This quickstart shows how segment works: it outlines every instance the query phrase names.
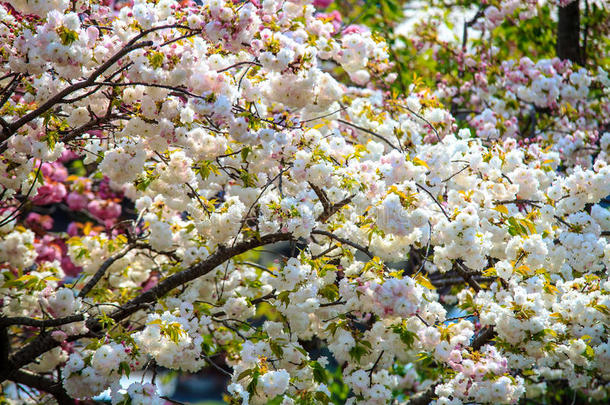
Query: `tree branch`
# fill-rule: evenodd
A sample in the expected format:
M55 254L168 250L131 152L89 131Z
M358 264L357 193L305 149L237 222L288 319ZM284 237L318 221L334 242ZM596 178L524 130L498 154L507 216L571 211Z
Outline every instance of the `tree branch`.
M440 203L429 190L422 186L418 183L416 183L416 186L430 196L439 208L449 222L451 222L451 220L447 213Z
M572 2L564 7L559 6L558 13L557 38L556 48L557 56L561 59L567 59L575 63L582 64L580 45L580 18L579 1L577 0Z
M41 115L54 106L62 102L67 95L90 86L108 69L122 58L134 50L154 45L154 41L147 41L137 42L150 33L163 29L174 28L183 29L193 31L190 27L177 24L169 24L151 28L142 32L130 40L125 46L109 59L90 74L88 78L82 81L69 86L49 99L36 109L11 123L2 123L3 127L2 136L0 136L0 153L5 151L7 146L6 141L21 127Z
M119 252L113 256L105 260L93 276L87 283L79 292L78 297L83 297L87 295L95 286L104 275L107 269L115 262L125 256L128 252L134 248L133 244L124 248Z
M316 194L322 205L324 210L322 214L317 218L317 221L324 223L344 206L350 203L355 195L352 195L335 204L332 204L323 190L309 181L309 185Z
M480 332L473 340L470 347L474 350L479 350L483 346L489 342L496 334L493 326L485 326Z
M477 292L481 291L482 289L478 282L473 278L474 274L468 269L467 269L459 260L455 262L457 271L460 275L469 285L471 287Z
M9 136L22 126L36 118L48 110L55 105L62 102L62 101L67 95L92 85L98 77L119 60L126 55L134 50L153 45L153 41L145 41L138 43L131 43L129 44L123 48L109 59L91 74L86 80L79 82L67 87L49 99L40 106L16 121L9 124L9 127L12 132Z
M16 370L10 375L10 380L16 383L23 384L41 391L51 394L57 401L59 405L72 405L77 402L69 396L61 384L61 383L48 379L40 375L24 370Z
M349 122L342 119L337 119L337 121L343 124L354 128L369 134L383 141L387 144L393 149L400 151L400 149L394 145L384 137L370 130L355 124Z
M407 403L407 405L427 405L431 402L433 398L435 393L435 389L438 384L434 384L423 392L418 393L412 396Z
M79 322L84 320L84 314L77 314L60 318L46 319L38 319L27 317L0 317L0 327L4 327L13 325L17 325L37 327L41 328L59 326L75 322Z
M265 235L259 238L240 242L229 248L221 246L205 260L167 278L151 289L134 298L108 316L118 322L128 317L139 310L148 306L174 289L208 273L226 261L249 250L269 244L292 239L292 235L287 233L277 233ZM60 344L47 333L39 336L8 359L7 369L9 376L41 355ZM90 318L85 325L92 333L99 333L104 329L101 323L97 318ZM78 340L86 335L76 335L68 338L69 341ZM1 383L8 376L0 376Z
M330 232L322 230L312 230L311 233L326 236L339 242L345 244L354 248L362 252L372 259L375 257L370 251L369 249L347 239L337 236Z

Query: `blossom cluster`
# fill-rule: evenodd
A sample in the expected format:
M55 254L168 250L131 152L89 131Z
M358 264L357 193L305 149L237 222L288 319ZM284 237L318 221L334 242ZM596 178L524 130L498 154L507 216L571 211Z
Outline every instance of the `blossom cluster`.
M192 374L210 365L229 375L228 396L236 403L329 403L343 389L345 402L379 404L422 396L438 404L515 403L525 396L545 395L566 379L573 391L604 401L609 394L610 216L605 199L610 193L610 133L599 123L608 122L608 73L552 58L507 60L496 65L492 50L480 56L466 46L459 53L462 72L473 77L458 85L442 78L432 93L414 82L398 95L377 82L393 68L391 44L364 25L336 26L338 18L316 12L329 2L298 0L250 2L210 0L201 5L171 0L138 1L117 11L96 1L13 2L0 4L0 83L9 95L0 109L0 194L0 328L15 337L7 365L56 383L52 394L87 400L110 388L113 403L162 403L154 383L120 387L121 377L135 371L153 374L155 365ZM510 16L529 20L534 2L499 1L485 8L479 30L495 30ZM463 103L474 112L461 120L450 105ZM1 371L0 378L19 383L23 373ZM546 122L525 125L546 110ZM326 357L312 347L324 346Z

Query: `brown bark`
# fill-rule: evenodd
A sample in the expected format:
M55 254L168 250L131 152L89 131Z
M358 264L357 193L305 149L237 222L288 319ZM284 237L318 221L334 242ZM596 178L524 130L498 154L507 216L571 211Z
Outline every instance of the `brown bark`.
M557 45L556 46L557 56L561 59L566 59L582 65L582 55L580 47L580 19L579 0L575 0L564 7L559 7L558 16Z
M165 279L153 288L139 295L108 316L118 322L127 318L138 310L146 307L176 288L206 274L233 257L246 252L252 249L276 242L290 240L293 235L286 233L276 233L262 236L258 239L253 239L240 242L231 247L221 247L203 261ZM0 374L0 382L11 378L15 371L33 361L37 357L59 345L58 341L53 338L50 333L42 334L8 358L6 372ZM90 332L96 334L104 329L98 318L89 318L86 325ZM69 336L68 341L78 340L85 335Z
M19 384L22 384L36 389L37 390L51 394L57 401L58 405L73 405L77 402L67 394L61 383L49 379L40 375L24 370L15 370L11 376L11 380Z

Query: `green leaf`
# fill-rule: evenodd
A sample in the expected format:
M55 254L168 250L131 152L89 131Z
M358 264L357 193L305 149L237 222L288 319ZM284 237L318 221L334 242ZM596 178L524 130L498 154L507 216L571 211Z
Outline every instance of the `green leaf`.
M141 191L145 191L152 182L160 176L149 173L146 174L137 178L135 182L135 186L137 190Z
M593 348L591 346L587 345L585 350L584 355L587 359L592 360L595 356L595 352Z
M329 284L325 286L318 293L329 301L332 302L336 301L339 297L339 290L337 285L333 284Z
M240 172L239 176L242 181L244 185L244 187L256 187L256 184L257 178L256 174L250 172L244 169L241 169Z
M283 350L281 346L277 343L273 341L270 341L269 344L272 351L278 359L284 358L283 357Z
M325 393L321 391L317 391L315 394L315 399L320 402L324 404L328 404L330 403L330 399Z
M278 295L277 299L281 302L287 307L290 302L289 297L290 292L288 291L283 291Z
M77 159L69 163L69 172L72 174L83 177L86 176L87 172L85 167L84 166L82 159Z
M77 32L71 30L64 26L63 26L56 28L56 32L60 38L62 45L67 46L68 46L75 42L79 37Z
M163 61L164 63L165 56L162 52L156 51L151 51L147 56L150 66L156 69L157 68L161 68L163 65Z
M125 361L119 363L119 372L120 374L124 374L128 377L129 377L131 370L129 365L130 364Z
M408 330L405 323L391 326L393 332L399 335L401 341L406 345L408 349L412 348L415 342L415 339L418 339L417 334Z
M316 382L326 384L328 379L326 371L317 361L312 361L310 364L311 368L312 367L314 379Z
M420 273L415 277L415 281L419 284L428 289L432 290L436 289L436 288L426 276Z
M248 369L239 374L237 381L240 381L249 376L253 374L252 373L255 371L252 369Z
M602 313L607 316L610 316L610 312L609 308L605 305L601 304L596 304L598 305L594 305L594 308Z
M370 352L370 348L371 344L367 341L357 342L356 345L349 351L350 357L352 357L356 362L360 362L360 361L362 357ZM366 346L365 343L369 343ZM369 348L366 347L369 346Z
M242 148L240 153L242 158L242 161L245 162L247 161L247 158L249 154L251 151L250 147L245 147L243 148Z
M197 167L195 168L195 172L200 176L202 180L206 180L212 172L213 173L217 174L219 173L218 168L214 165L212 161L210 161L206 160L199 163Z
M257 370L255 370L252 375L252 379L250 383L249 383L247 387L247 391L252 395L256 395L257 393L256 389L258 382L258 377L260 376L260 372Z

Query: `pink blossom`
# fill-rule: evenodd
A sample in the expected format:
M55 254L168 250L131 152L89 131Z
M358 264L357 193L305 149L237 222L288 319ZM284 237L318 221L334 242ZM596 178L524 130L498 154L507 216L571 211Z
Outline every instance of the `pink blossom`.
M78 225L76 222L72 222L68 225L67 230L67 232L69 236L77 236L78 234Z
M151 289L157 285L158 283L158 278L155 274L148 279L142 287L142 292L145 292Z
M45 230L50 230L53 226L53 219L47 215L43 215L33 212L29 213L26 219L26 223L31 226L33 225L38 226Z
M79 158L79 155L75 152L69 149L65 149L58 161L63 163L66 162Z
M352 24L345 28L342 33L345 35L350 34L356 33L357 34L363 33L368 31L369 30L365 27L361 25Z
M60 163L43 163L41 167L41 172L45 177L49 177L54 181L60 182L64 182L68 176L68 172L66 168Z
M82 270L82 267L78 266L75 265L71 260L69 256L66 255L61 258L61 266L64 272L67 276L74 277L78 275Z
M61 256L61 251L60 247L53 244L53 238L49 235L45 235L39 243L35 245L38 255L36 259L37 262L41 262L45 261L50 262L56 260L60 260Z
M56 330L51 333L51 337L58 342L62 342L66 340L68 335L63 331L59 330Z
M121 206L115 202L102 200L93 200L87 204L87 209L96 217L103 220L111 220L115 219L120 216L121 212Z
M67 192L64 184L58 183L47 183L37 189L37 195L33 198L33 202L38 205L44 205L48 204L55 203L62 201L65 196Z
M342 19L342 17L340 13L336 10L333 11L329 13L320 13L316 14L316 18L321 19L321 20L330 22L333 26L334 30L333 29L333 33L337 33L341 27Z
M78 211L82 210L87 207L88 200L86 196L82 194L75 192L70 192L66 198L66 202L68 206L71 210Z
M332 4L333 0L314 0L313 3L313 5L317 8L326 8Z

